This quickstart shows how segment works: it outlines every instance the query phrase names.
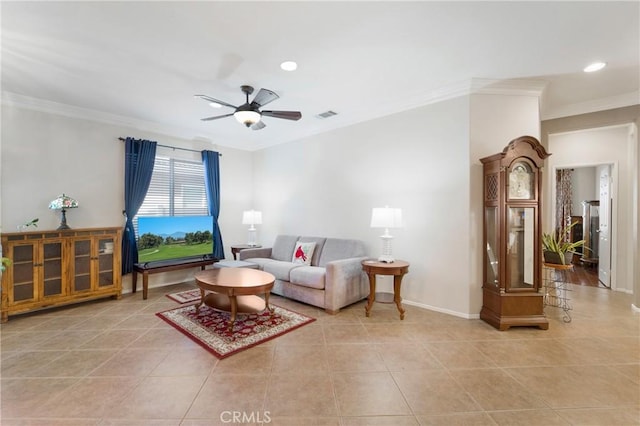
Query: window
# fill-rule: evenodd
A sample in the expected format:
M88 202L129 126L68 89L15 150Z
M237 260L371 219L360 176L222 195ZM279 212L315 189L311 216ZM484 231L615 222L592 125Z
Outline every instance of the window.
M204 177L204 168L202 163L160 156L156 156L153 172L149 188L143 203L134 219L134 226L137 234L137 216L175 216L198 215L208 215L208 209Z

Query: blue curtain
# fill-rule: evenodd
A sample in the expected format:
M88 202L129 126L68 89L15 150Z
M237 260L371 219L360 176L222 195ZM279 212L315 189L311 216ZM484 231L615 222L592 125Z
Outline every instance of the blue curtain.
M225 259L224 250L221 233L218 224L218 220L220 209L220 187L219 164L219 153L214 151L208 151L206 150L202 152L202 158L204 166L205 184L209 213L213 218L213 234L214 248L213 257L220 259Z
M157 143L145 140L138 140L127 137L125 141L125 206L126 223L123 234L122 245L122 275L133 272L133 265L138 262L138 255L133 220L144 200L150 183L154 166Z

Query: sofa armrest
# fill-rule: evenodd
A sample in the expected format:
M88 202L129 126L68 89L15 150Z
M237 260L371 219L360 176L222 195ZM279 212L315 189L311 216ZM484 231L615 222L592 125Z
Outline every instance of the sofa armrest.
M239 260L244 260L250 258L271 258L272 248L250 248L248 249L244 249L238 252L238 256Z
M363 271L361 262L369 257L358 257L333 261L326 264L325 290L325 310L332 312L336 312L342 307L360 300L368 296L369 290L368 282L365 274Z

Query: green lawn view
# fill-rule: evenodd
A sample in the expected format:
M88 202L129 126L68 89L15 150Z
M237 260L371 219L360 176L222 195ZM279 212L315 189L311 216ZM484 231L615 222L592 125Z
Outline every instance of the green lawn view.
M139 258L138 262L147 262L151 261L193 256L207 254L211 254L213 245L210 241L209 243L194 244L190 245L182 244L173 244L169 245L163 244L157 247L140 250L138 254Z

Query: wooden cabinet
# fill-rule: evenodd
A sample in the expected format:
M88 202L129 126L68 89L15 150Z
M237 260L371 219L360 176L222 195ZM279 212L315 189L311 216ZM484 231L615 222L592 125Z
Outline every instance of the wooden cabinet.
M483 305L480 318L502 331L514 326L536 326L547 330L548 323L543 311L543 296L539 291L541 287L541 213L541 168L544 161L549 155L541 144L534 137L524 136L510 142L502 152L482 159L484 174L484 232Z
M2 251L4 256L11 259L12 263L2 275L1 312L0 320L5 323L10 315L95 298L111 296L119 299L121 295L121 228L93 228L87 229L9 233L2 234Z

